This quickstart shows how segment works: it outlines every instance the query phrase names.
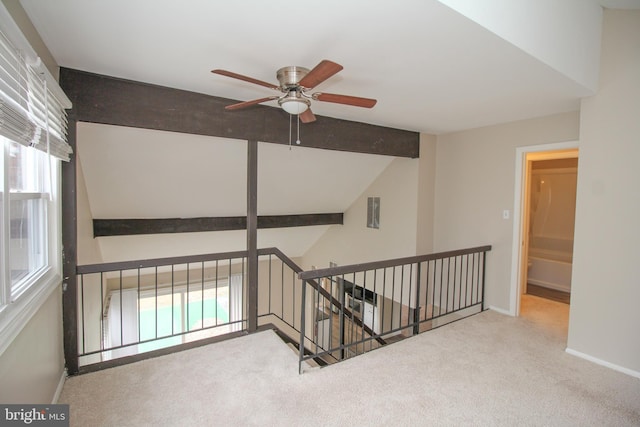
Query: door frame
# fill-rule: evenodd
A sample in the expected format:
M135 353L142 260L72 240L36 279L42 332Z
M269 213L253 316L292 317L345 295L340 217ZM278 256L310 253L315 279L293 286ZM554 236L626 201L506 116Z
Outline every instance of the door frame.
M526 249L527 238L524 228L527 224L528 220L526 208L528 204L528 186L530 169L527 157L531 154L536 154L536 160L568 158L576 157L576 153L579 149L579 140L573 140L564 142L543 144L530 146L517 147L515 158L515 174L513 220L513 232L511 266L510 301L509 314L513 316L519 316L520 310L520 295L522 291L523 276L527 265Z

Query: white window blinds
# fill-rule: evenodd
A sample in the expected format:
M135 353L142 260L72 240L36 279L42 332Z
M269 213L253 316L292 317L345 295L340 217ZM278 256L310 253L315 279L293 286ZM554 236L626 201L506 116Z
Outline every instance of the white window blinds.
M20 51L16 49L4 34L0 31L0 135L4 136L25 146L31 146L48 153L67 162L73 150L67 142L67 121L65 108L48 86L44 75L38 72L38 64L29 64Z

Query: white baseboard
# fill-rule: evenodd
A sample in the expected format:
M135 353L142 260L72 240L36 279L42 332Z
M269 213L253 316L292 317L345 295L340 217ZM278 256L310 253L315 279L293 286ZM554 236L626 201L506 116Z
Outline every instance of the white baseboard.
M577 357L584 359L602 366L615 370L634 377L640 378L640 372L629 369L606 361L597 358L581 352L568 348L566 348L565 351L570 354Z
M57 404L59 398L63 388L65 382L67 377L67 372L66 367L62 372L62 374L52 400L52 404Z
M498 313L513 317L513 314L507 310L502 309L494 306L489 306L489 308L490 310L498 312Z

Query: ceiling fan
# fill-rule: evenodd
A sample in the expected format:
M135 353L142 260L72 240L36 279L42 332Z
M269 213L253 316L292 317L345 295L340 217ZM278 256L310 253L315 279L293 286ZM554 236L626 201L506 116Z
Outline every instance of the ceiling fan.
M320 92L306 93L343 69L341 65L328 60L323 60L311 70L298 66L288 66L279 69L276 74L279 85L273 84L221 69L212 70L213 73L237 79L262 86L282 92L282 95L272 96L238 103L226 106L226 110L236 110L276 99L279 106L291 115L299 115L299 119L305 124L317 120L310 108L311 100L342 104L367 108L372 108L378 100L366 98Z

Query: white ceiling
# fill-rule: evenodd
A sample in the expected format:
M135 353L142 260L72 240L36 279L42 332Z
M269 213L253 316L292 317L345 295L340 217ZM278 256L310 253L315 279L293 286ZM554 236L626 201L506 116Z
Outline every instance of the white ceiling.
M79 0L20 0L24 8L59 65L66 67L245 101L274 94L269 89L209 73L213 68L222 68L269 82L276 82L275 70L286 65L315 66L321 59L329 59L344 65L344 70L318 87L320 91L375 98L380 102L371 110L319 102L312 106L316 114L429 133L442 133L578 109L579 98L591 93L572 79L436 0L369 1L361 0L327 0L320 2L273 0L210 1L128 0L93 1Z
M159 0L19 0L59 66L244 101L273 95L269 89L210 73L212 69L221 68L276 84L276 69L292 64L311 68L324 58L343 64L344 69L315 89L326 92L374 98L379 102L372 110L319 102L312 104L315 114L416 131L438 134L579 109L579 98L592 94L593 89L550 61L537 58L536 51L507 41L506 33L519 30L517 21L503 27L501 0L483 0L500 13L488 16L496 24L494 33L442 3L463 4L473 10L478 4L451 0L325 0L321 2L273 0L191 1ZM82 165L93 218L157 218L241 215L245 213L246 143L222 139L81 123L78 136L78 152ZM345 212L393 159L383 157L263 144L259 148L259 183L258 210L259 215ZM98 239L104 262L244 249L246 238L244 231L143 236L107 237ZM302 256L328 227L305 227L293 229L259 230L259 247L277 246L290 256ZM554 50L551 21L539 26L523 4L520 10L529 25L528 43L538 43L538 28L544 28L547 44L540 51ZM572 43L588 45L580 31L572 32L561 56L581 73L585 63ZM571 12L563 11L562 19L555 20L554 29L571 32L572 25L562 25ZM543 12L559 7L558 2L532 0ZM625 7L637 0L604 0L609 7L624 1ZM563 5L585 10L583 0L577 0ZM597 37L599 29L589 32L590 21L579 29ZM478 16L487 17L486 10L477 8Z

